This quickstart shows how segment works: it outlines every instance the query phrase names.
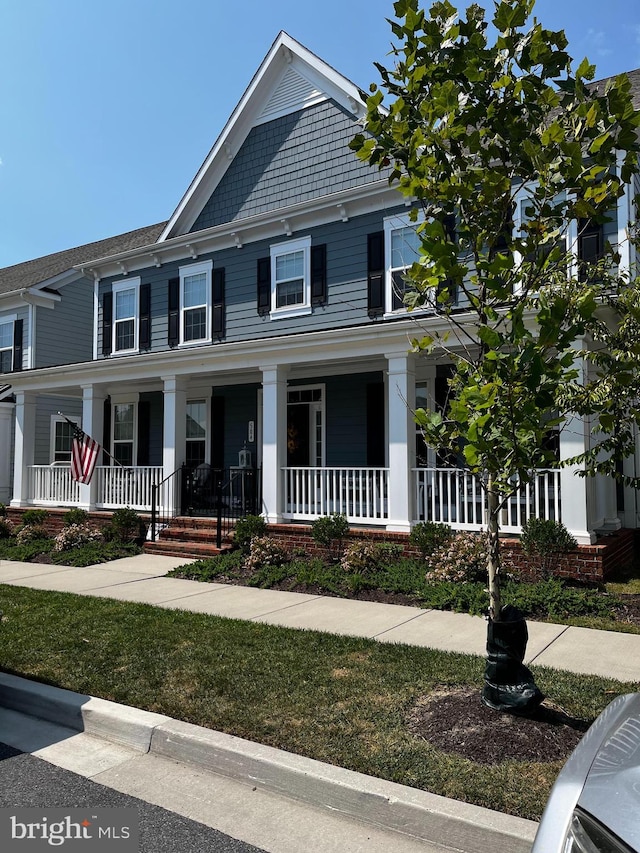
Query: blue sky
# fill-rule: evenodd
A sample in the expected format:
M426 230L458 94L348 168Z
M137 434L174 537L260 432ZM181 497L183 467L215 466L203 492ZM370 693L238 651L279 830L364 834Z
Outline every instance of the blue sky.
M251 0L238 4L216 0L4 0L0 14L0 267L110 236L168 219L281 28L363 88L378 78L372 62L386 62L391 32L385 18L393 16L392 0L325 0L317 4L296 0ZM566 30L571 55L579 60L586 56L597 65L598 78L640 67L640 3L629 0L538 0L534 13L547 28Z

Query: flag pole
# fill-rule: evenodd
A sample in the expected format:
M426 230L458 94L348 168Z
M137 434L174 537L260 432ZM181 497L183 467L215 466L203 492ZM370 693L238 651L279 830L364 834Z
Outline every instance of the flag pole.
M122 468L125 472L131 473L131 468L125 466L111 454L101 445L100 450L111 459L114 463ZM78 424L69 419L64 413L58 411L57 414L65 419L65 421L75 429L73 430L78 430L84 434L84 432Z

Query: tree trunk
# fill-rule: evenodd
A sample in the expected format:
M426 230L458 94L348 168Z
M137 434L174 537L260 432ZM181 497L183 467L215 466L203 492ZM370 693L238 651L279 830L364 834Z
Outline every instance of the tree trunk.
M500 621L501 605L500 580L500 554L499 531L499 493L495 490L493 477L490 473L487 484L487 563L489 598L489 616L492 622Z

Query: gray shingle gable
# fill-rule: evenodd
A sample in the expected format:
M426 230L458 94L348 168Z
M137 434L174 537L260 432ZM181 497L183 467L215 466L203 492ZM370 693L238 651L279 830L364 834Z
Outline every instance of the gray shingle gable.
M285 207L379 180L386 175L358 160L347 144L359 130L355 118L335 102L328 100L257 126L252 129L219 184L192 227L192 232Z
M31 287L46 281L71 269L75 266L94 259L155 243L167 222L163 222L59 252L0 269L0 294L5 294Z

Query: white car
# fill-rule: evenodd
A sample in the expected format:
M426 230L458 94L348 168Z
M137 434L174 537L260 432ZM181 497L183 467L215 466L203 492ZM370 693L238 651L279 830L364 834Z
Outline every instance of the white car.
M615 699L596 720L578 744L556 780L543 814L531 853L640 853L640 694L628 694Z

